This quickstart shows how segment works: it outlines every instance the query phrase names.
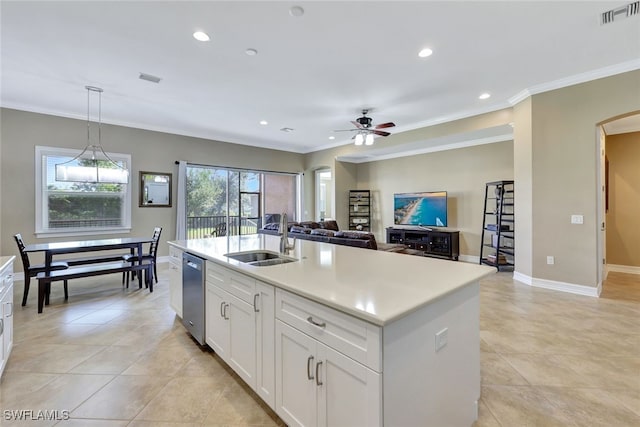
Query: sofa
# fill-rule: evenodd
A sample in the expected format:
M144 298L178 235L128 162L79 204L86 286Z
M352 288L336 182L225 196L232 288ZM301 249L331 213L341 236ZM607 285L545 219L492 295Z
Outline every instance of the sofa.
M301 222L293 222L288 224L288 236L300 239L322 242L363 248L377 250L378 248L374 235L368 232L345 230L340 230L336 221L332 220L318 222L311 221ZM267 223L263 228L257 231L262 234L280 235L280 223Z

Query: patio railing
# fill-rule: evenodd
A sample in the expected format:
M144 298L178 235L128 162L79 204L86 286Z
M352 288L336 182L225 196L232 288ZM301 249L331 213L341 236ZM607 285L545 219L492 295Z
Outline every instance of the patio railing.
M210 237L215 237L215 231L225 227L227 235L239 235L256 234L258 230L260 220L251 218L241 218L237 216L228 217L229 224L226 216L221 215L219 216L199 216L187 217L187 239L194 239ZM223 223L227 227L221 226Z

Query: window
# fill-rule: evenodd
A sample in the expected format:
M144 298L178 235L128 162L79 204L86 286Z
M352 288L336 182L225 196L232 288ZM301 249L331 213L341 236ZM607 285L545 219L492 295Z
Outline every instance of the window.
M126 184L71 182L56 181L55 165L68 161L80 153L79 150L37 146L35 162L36 168L36 233L39 237L115 233L130 231L131 214L130 199L130 185ZM130 155L114 153L107 153L112 159L130 170Z
M266 223L279 221L282 212L287 212L289 220L296 220L299 209L298 201L299 175L297 174L244 170L198 165L188 165L186 173L186 237L190 239L221 235L221 229L227 235L240 235L255 234Z

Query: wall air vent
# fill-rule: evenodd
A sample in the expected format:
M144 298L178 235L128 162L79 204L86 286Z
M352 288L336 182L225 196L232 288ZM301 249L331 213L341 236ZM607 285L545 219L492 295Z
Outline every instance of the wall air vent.
M159 83L162 79L162 78L152 75L144 73L139 73L139 79L147 81L154 83Z
M620 7L601 13L601 25L608 24L626 18L636 15L640 14L640 0Z

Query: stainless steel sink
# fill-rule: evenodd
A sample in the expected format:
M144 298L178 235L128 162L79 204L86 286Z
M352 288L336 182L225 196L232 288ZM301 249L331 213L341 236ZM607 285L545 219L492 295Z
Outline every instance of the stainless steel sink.
M226 257L236 260L240 262L255 266L269 266L282 264L297 261L297 259L288 257L276 252L260 250L258 251L251 251L225 254Z

